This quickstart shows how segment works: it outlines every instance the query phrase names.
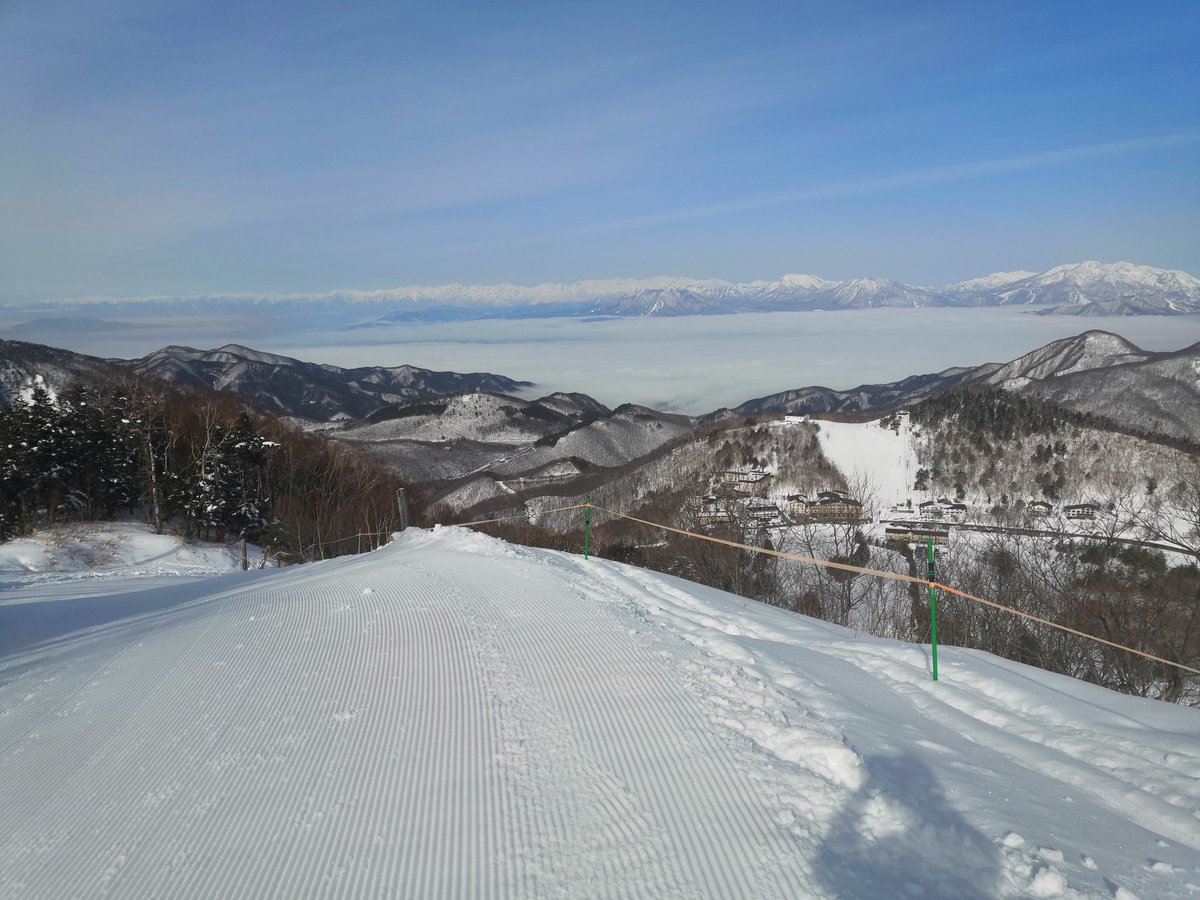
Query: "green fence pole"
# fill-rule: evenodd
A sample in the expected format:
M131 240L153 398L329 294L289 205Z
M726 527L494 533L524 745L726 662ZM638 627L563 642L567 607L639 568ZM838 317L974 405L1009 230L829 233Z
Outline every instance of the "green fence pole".
M585 499L584 514L584 538L583 553L585 560L588 559L589 553L590 531L591 507L590 496Z
M938 681L938 674L937 647L936 590L934 586L935 578L935 568L933 544L932 537L928 541L928 568L931 626L932 664L932 681Z

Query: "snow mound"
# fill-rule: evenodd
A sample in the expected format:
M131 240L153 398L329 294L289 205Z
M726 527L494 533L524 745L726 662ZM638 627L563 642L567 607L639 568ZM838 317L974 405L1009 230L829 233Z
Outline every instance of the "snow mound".
M199 544L172 534L156 534L144 525L131 522L70 524L40 531L30 537L16 538L0 545L0 576L33 576L40 580L117 575L124 577L140 575L208 575L224 573L241 567L239 551L232 545ZM262 558L261 548L257 548L252 558Z
M184 584L185 589L74 601L88 627L52 616L54 601L0 605L0 635L41 615L38 638L10 644L0 655L0 777L8 788L0 812L0 895L543 897L872 897L1183 896L1200 863L1200 713L1125 696L974 652L943 648L940 683L930 682L928 648L874 639L632 566L513 546L459 529L406 532L393 544L365 556Z

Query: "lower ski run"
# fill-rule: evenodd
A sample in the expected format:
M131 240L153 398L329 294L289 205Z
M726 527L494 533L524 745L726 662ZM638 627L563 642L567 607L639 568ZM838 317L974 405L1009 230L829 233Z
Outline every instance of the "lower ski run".
M0 606L0 770L0 895L7 897L720 897L1186 897L1200 894L1200 712L1123 695L975 651L941 648L939 683L930 682L929 647L877 639L643 569L509 544L456 528L409 532L369 555L271 571L237 572L132 591L128 579L112 594L8 585Z

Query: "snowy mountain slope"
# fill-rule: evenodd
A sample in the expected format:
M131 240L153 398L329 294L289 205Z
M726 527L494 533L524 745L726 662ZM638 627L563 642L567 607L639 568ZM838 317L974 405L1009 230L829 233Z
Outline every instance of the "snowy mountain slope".
M186 387L198 387L240 395L266 412L292 416L309 421L363 418L389 405L451 393L479 390L515 392L532 384L485 372L461 373L429 370L413 366L343 368L325 364L310 363L233 344L206 351L172 344L137 360L103 359L43 345L14 341L0 341L0 404L29 393L32 386L39 383L57 394L79 379L121 375L122 371L161 379ZM585 409L564 393L559 401L573 407L577 419L585 418Z
M113 368L107 360L42 345L16 341L0 340L0 405L29 394L32 388L39 385L56 394L65 390L79 378L101 376L113 373Z
M529 453L530 444L503 444L457 439L449 441L439 440L372 439L359 442L359 447L403 474L414 483L456 479L486 470L511 456ZM333 434L335 438L353 440L354 431Z
M587 420L605 417L613 414L611 410L590 396L576 392L557 392L552 394L537 398L536 402L545 407L560 413L575 422L583 422Z
M924 423L918 426L902 416L898 422L883 428L888 419L849 423L817 420L821 452L844 476L852 494L866 503L866 514L877 519L908 516L890 513L891 506L955 496L957 485L963 486L962 500L970 507L974 518L993 507L1004 493L1011 492L1011 500L1043 499L1036 477L1041 467L1030 459L1038 439L1009 441L995 455L983 454L967 463L967 456L980 451L942 425ZM1152 476L1166 483L1179 476L1178 451L1169 446L1098 427L1071 425L1054 433L1065 449L1063 479L1058 490L1058 504L1097 502L1118 495L1132 477L1138 490L1144 489L1144 478ZM927 487L916 490L917 473L924 467L929 477ZM1077 523L1057 521L1054 527L1061 531L1072 531ZM947 457L960 459L960 463L947 463Z
M994 363L972 368L955 367L936 373L911 376L897 382L882 384L866 384L843 390L837 390L821 386L803 387L748 400L734 410L740 414L771 413L804 414L831 412L850 413L864 413L898 408L977 380L984 374L989 374L1000 366Z
M477 393L435 398L378 412L372 422L334 434L337 439L353 441L412 478L425 481L469 476L485 470L506 478L530 473L558 461L573 460L605 467L618 466L650 452L695 427L695 419L629 404L610 410L584 394L554 394L532 401L500 395Z
M566 432L576 424L570 416L538 403L500 394L479 392L442 396L382 410L374 415L368 423L345 432L341 437L358 442L386 440L434 441L466 440L511 445L532 442L551 434Z
M8 788L0 813L0 892L10 895L539 897L873 897L1188 896L1200 879L1200 718L1196 711L1123 696L975 652L942 648L940 683L930 682L926 648L874 639L644 570L510 545L454 529L406 533L398 543L365 557L221 579L209 594L145 592L127 617L116 597L74 601L95 613L83 631L62 627L52 641L8 648L0 659L0 774ZM46 602L0 606L0 623L45 614Z
M843 423L823 420L818 423L821 449L826 458L841 471L851 485L861 485L874 496L868 497L858 488L852 492L863 502L873 501L875 515L892 504L901 503L913 496L912 487L919 467L912 439L912 427L906 420L896 430L880 427L880 420L863 423Z
M691 431L695 426L694 421L684 416L674 416L634 405L624 405L609 415L562 435L545 439L527 453L513 457L490 469L499 474L518 474L544 466L556 460L572 459L606 467L618 466L650 453L670 440Z
M998 289L1007 287L1012 284L1035 276L1039 273L1022 270L1016 271L992 273L988 275L946 285L941 290L947 293L957 295L988 294Z
M1146 358L1103 369L1098 378L1092 370L1071 372L1025 385L1021 390L1055 402L1072 409L1090 413L1200 443L1200 343L1178 351L1158 354L1147 354Z
M936 305L941 297L936 290L910 286L887 278L860 278L839 282L826 280L810 275L787 275L776 281L759 281L740 285L708 284L642 289L599 300L589 311L613 315L686 315L795 309L855 309L879 307L920 307Z
M1030 380L1048 379L1086 370L1101 369L1126 363L1142 362L1155 355L1142 350L1118 335L1102 331L1090 331L1079 335L1052 342L998 368L983 379L988 383L1011 390L1018 390L1020 385Z
M906 285L895 280L883 278L859 278L836 284L814 292L811 303L815 308L836 309L856 309L882 307L922 307L938 305L940 298L935 292L928 289Z
M1078 306L1090 303L1123 302L1127 309L1134 309L1144 302L1152 304L1160 312L1194 312L1200 309L1200 280L1184 272L1122 262L1107 264L1094 261L1057 266L1045 272L1002 287L996 294L996 301L1002 304L1051 305Z

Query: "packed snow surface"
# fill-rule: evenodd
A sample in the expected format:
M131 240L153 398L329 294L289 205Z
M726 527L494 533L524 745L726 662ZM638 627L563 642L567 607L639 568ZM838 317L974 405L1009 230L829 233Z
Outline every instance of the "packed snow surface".
M928 647L874 639L672 578L615 563L513 546L459 529L408 532L374 554L311 565L177 581L177 587L70 600L76 619L54 598L0 605L0 752L0 895L39 897L395 896L400 897L1187 897L1200 885L1200 712L1109 692L980 653L942 648L939 683L930 680Z
M73 524L42 530L30 536L13 539L0 545L0 587L88 580L99 578L152 576L164 578L214 575L240 568L240 551L235 545L191 542L171 533L157 534L138 522L110 522ZM250 548L249 555L256 566L263 562L262 548ZM4 594L0 594L0 603L5 602Z
M905 417L896 429L880 427L880 420L861 423L818 421L820 444L823 453L846 477L854 494L860 486L865 488L862 499L869 503L873 498L876 511L912 498L914 481L919 467L913 443L911 422Z

